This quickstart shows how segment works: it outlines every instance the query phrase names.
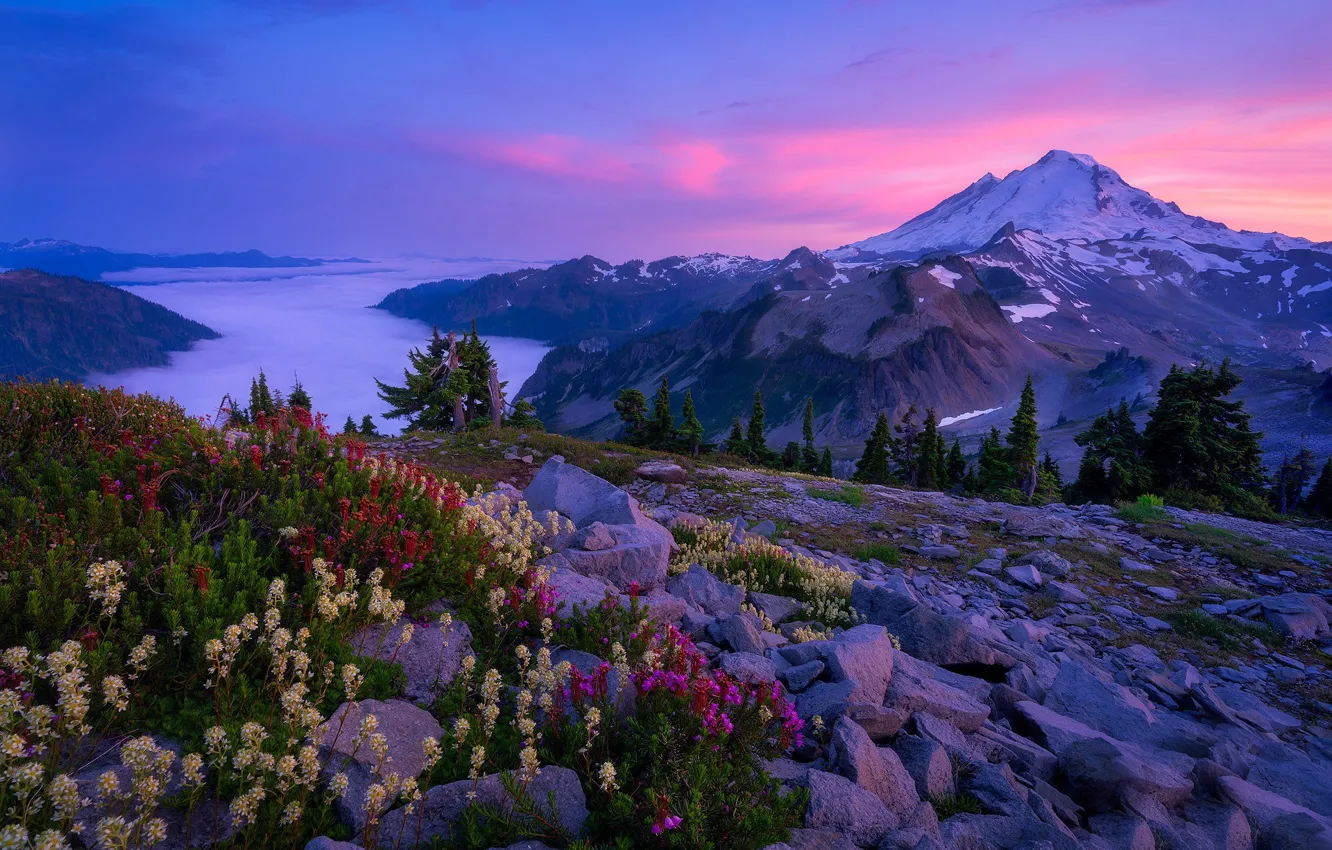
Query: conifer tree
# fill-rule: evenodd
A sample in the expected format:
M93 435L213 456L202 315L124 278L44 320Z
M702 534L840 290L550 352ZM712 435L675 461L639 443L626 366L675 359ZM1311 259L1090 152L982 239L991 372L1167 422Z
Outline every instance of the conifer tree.
M424 352L417 347L408 353L410 368L404 370L405 383L402 387L392 386L376 380L380 396L391 408L384 414L388 419L407 418L407 431L447 431L462 427L465 423L455 422L455 400L465 399L469 390L469 376L466 368L447 370L449 343L435 328Z
M652 418L649 429L649 443L655 448L666 450L672 448L676 439L675 425L671 409L669 383L667 376L663 373L659 388L653 403Z
M535 414L535 408L531 402L524 398L519 398L512 406L511 412L503 419L504 426L531 430L544 430L544 425Z
M704 428L697 416L691 390L686 388L682 409L682 421L678 431L679 437L692 454L697 455L704 435Z
M916 422L917 408L912 403L892 430L896 435L889 433L887 442L893 468L897 478L911 486L917 486L919 479L919 462L921 425Z
M879 484L887 483L890 479L889 454L888 441L890 437L890 428L887 414L881 411L869 436L866 440L862 456L857 463L853 479L862 483Z
M358 433L357 427L351 415L349 414L343 427L343 434L354 434Z
M257 379L253 379L250 394L250 404L249 413L251 419L261 412L269 416L274 412L275 406L273 397L268 386L265 373L261 368Z
M755 391L751 416L747 426L746 439L750 452L757 461L762 462L768 459L770 454L766 443L765 428L765 411L761 391Z
M1332 519L1332 457L1323 465L1323 467L1305 502L1305 509L1311 513L1326 518Z
M1001 435L997 428L992 426L990 433L982 440L977 467L975 492L995 492L1011 488L1014 480L1013 468L1008 460L1008 453L1001 440Z
M1300 448L1295 454L1284 459L1276 474L1273 482L1272 499L1273 505L1278 512L1286 513L1295 509L1300 503L1304 489L1315 473L1315 462L1313 454L1304 443L1302 436Z
M489 385L491 367L497 365L490 352L488 343L481 339L477 332L475 319L472 320L470 332L459 342L458 351L462 370L466 375L466 389L464 399L465 417L468 423L474 422L483 423L489 420L491 415L491 408ZM502 389L508 382L501 382Z
M816 472L819 461L819 455L814 446L814 409L812 396L806 402L803 415L802 430L803 446L801 460L801 471L812 474Z
M786 445L782 453L781 462L783 468L789 470L794 470L798 468L801 458L801 445L796 441L789 441Z
M359 431L362 435L371 436L379 435L373 418L369 413L363 417Z
M740 417L736 416L733 421L729 435L723 444L724 450L728 453L746 458L749 454L749 445L745 438L742 430Z
M942 489L942 479L946 473L945 458L942 438L939 434L936 414L933 408L928 408L919 440L919 459L917 475L917 487L928 490Z
M301 407L308 411L312 411L312 401L309 395L297 377L293 386L287 398L287 404L291 407Z
M959 439L955 438L948 455L946 464L947 482L950 487L959 484L965 476L967 467Z
M817 475L831 478L833 475L832 457L830 448L825 446L817 469Z
M1150 471L1143 460L1142 440L1126 401L1121 400L1119 408L1098 416L1087 430L1075 436L1075 442L1084 449L1077 476L1068 493L1069 502L1092 501L1111 504L1136 498L1151 489Z
M1028 375L1017 409L1012 420L1007 438L1008 462L1012 469L1014 480L1010 485L1016 484L1028 498L1035 492L1038 481L1038 441L1036 400L1031 376Z
M647 440L646 399L642 392L635 388L623 389L614 403L615 410L624 424L622 440L632 445L641 445Z
M1143 457L1151 467L1155 486L1164 491L1175 489L1215 495L1228 505L1246 503L1264 482L1259 443L1262 433L1250 430L1250 419L1242 401L1226 399L1242 382L1225 360L1216 371L1202 364L1189 371L1174 365L1160 384L1157 403L1143 432Z

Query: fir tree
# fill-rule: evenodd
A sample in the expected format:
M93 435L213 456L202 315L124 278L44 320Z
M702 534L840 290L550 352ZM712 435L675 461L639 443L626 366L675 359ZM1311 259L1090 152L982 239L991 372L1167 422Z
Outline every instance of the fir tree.
M1008 452L1002 443L1000 433L996 427L992 427L989 433L982 441L977 466L976 482L973 492L993 493L1012 488L1014 477L1013 468L1008 460Z
M962 450L959 439L955 438L947 457L946 466L947 482L950 487L961 483L965 475L967 467Z
M544 430L544 425L535 414L535 408L528 399L520 398L513 405L511 411L503 420L503 424L508 427L529 430Z
M1018 407L1011 422L1007 437L1008 461L1015 479L1009 486L1016 484L1026 497L1030 497L1038 485L1038 441L1036 400L1030 374L1022 391Z
M942 489L946 476L946 460L943 440L938 431L938 422L934 409L930 407L927 411L919 441L919 456L917 476L917 487L928 490Z
M821 456L817 471L818 475L829 478L833 477L833 472L832 457L830 448L825 447Z
M728 453L741 457L747 457L749 453L749 445L745 439L742 429L740 417L736 416L733 420L730 432L723 445L724 450Z
M870 435L866 440L862 456L857 463L853 480L865 483L876 484L886 483L890 480L889 453L888 442L890 438L890 427L886 413L880 412Z
M297 377L293 386L287 398L287 404L291 407L298 407L303 408L308 411L312 411L312 401L309 395Z
M354 434L358 433L357 427L351 415L349 414L344 424L343 431L344 434Z
M380 398L391 407L384 415L390 419L407 418L407 431L446 431L462 427L465 423L455 422L455 401L466 396L469 389L468 370L461 368L451 371L447 369L448 342L435 328L425 351L416 348L408 353L410 368L404 370L405 383L402 387L392 386L376 380Z
M274 400L267 383L265 374L261 368L257 379L253 379L250 394L250 402L249 415L252 419L262 412L266 415L271 415L275 410Z
M897 478L912 486L916 486L919 480L919 439L922 427L915 421L917 409L913 403L903 414L900 420L892 429L896 434L889 433L887 443Z
M1295 454L1284 459L1275 476L1271 499L1277 511L1284 513L1294 510L1300 503L1303 491L1313 477L1315 470L1315 460L1313 454L1304 443L1302 437L1300 448Z
M680 438L692 454L697 455L704 435L704 428L697 416L691 390L687 388L682 407L682 421L678 431Z
M379 434L373 418L369 413L363 417L359 431L362 435L371 436L375 436Z
M1231 369L1227 360L1216 370L1201 364L1190 371L1174 365L1158 388L1158 401L1143 432L1143 456L1151 468L1155 485L1163 491L1175 489L1218 496L1227 506L1251 503L1253 493L1264 484L1259 441L1263 434L1250 430L1250 417L1241 401L1226 400L1242 381Z
M814 446L814 409L812 396L806 402L804 410L802 426L803 447L801 462L802 471L812 474L817 471L820 456Z
M676 438L675 425L671 408L669 384L667 376L663 374L659 388L653 403L652 419L649 428L649 442L655 448L667 450L673 447Z
M789 441L786 445L782 453L781 459L782 467L787 470L794 470L798 468L801 458L801 445L796 441Z
M646 399L642 392L634 388L623 389L614 403L615 410L624 424L622 440L633 445L641 445L647 440Z
M1305 509L1312 513L1332 520L1332 457L1323 465L1323 467L1305 502Z
M765 411L761 391L755 391L751 416L747 426L746 439L750 452L755 459L762 462L769 458L770 453L766 443L765 428Z
M466 374L466 387L464 397L465 417L468 423L484 424L489 422L491 416L490 383L490 369L497 364L491 355L488 343L482 340L477 333L475 320L472 320L470 333L459 342L458 349L461 370ZM508 382L501 382L502 389Z
M1150 471L1143 459L1142 438L1132 417L1128 403L1121 400L1118 410L1110 410L1095 419L1087 430L1075 436L1075 443L1085 448L1076 479L1069 489L1068 498L1071 503L1092 501L1110 504L1134 499L1151 489Z

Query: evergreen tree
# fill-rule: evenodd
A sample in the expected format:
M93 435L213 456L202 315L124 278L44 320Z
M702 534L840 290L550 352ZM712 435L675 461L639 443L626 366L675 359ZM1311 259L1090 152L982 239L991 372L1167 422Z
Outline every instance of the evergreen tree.
M1008 452L1001 442L1001 435L997 428L993 426L981 444L974 492L992 493L1012 488L1014 477L1013 468L1008 459Z
M392 386L376 380L380 397L391 409L383 415L390 419L407 418L407 431L449 431L466 423L455 423L454 402L468 393L469 381L467 370L462 368L451 371L447 369L448 342L435 327L425 351L416 348L408 353L410 368L404 370L405 383L402 387Z
M544 425L535 414L535 408L528 399L520 398L512 406L511 412L503 420L503 424L508 427L530 430L544 430Z
M357 427L351 415L349 414L344 424L343 431L344 434L354 434L358 433Z
M765 430L765 411L761 391L755 391L751 416L747 426L746 439L750 452L757 461L764 462L769 458L770 453L766 443Z
M1189 371L1174 365L1160 384L1157 403L1143 432L1143 457L1150 466L1155 485L1163 491L1175 489L1218 496L1226 505L1246 504L1264 483L1259 442L1262 434L1250 430L1250 417L1241 401L1226 399L1242 382L1225 360L1216 371L1202 364Z
M274 400L269 388L264 371L261 368L257 379L253 379L250 394L250 400L249 415L252 420L261 412L270 416L275 410Z
M803 415L802 430L803 446L800 466L803 472L814 474L817 470L820 456L814 446L814 409L812 396L806 402Z
M1023 390L1007 436L1008 462L1013 472L1014 480L1009 486L1017 485L1028 498L1034 493L1038 483L1038 436L1036 416L1036 401L1031 377L1029 374Z
M312 411L312 399L297 377L286 401L290 407L301 407L308 411Z
M890 431L888 436L887 445L892 461L892 466L897 478L912 486L918 486L920 469L919 458L920 451L919 440L922 428L915 420L918 413L916 406L912 403L892 430L897 433L895 437Z
M961 482L963 489L965 493L974 495L981 491L980 482L974 465L969 465L966 470Z
M497 364L491 355L488 343L482 340L477 333L475 319L472 320L470 332L459 341L458 350L461 369L466 375L466 387L464 395L464 414L468 423L489 424L491 417L491 405L489 385L490 379L490 369ZM501 382L502 389L508 382Z
M946 464L946 480L949 487L962 483L967 467L962 450L959 439L955 438L947 457Z
M938 421L934 409L930 407L927 411L919 441L919 458L917 476L917 487L928 490L938 490L944 486L946 475L946 459L943 439L938 432Z
M643 445L647 438L646 399L642 392L634 388L623 389L614 403L615 410L624 424L622 440L633 445Z
M673 447L676 438L674 421L671 409L669 384L667 376L663 374L659 388L653 403L652 419L649 428L649 443L655 448L667 450Z
M799 443L795 441L789 441L784 448L781 458L782 467L787 470L794 470L798 468L801 458L801 447Z
M379 434L373 418L369 413L363 417L359 431L362 435L371 436L376 436Z
M723 445L725 452L741 457L747 457L749 453L749 445L745 439L742 429L740 417L736 416L733 421L730 433Z
M1300 448L1295 454L1284 459L1276 474L1271 495L1273 505L1280 513L1286 513L1295 509L1300 503L1304 489L1313 477L1315 470L1315 460L1313 454L1304 443L1302 438Z
M1332 457L1323 466L1316 481L1305 502L1305 509L1309 512L1332 520Z
M830 448L825 447L821 456L817 471L818 475L829 478L833 477L833 472L832 457Z
M881 411L867 440L861 458L857 463L853 480L865 483L878 484L888 483L891 479L888 442L890 438L890 429L887 414Z
M704 428L697 416L691 390L686 388L682 409L682 421L678 433L680 438L692 454L697 455L704 435Z
M1118 410L1110 410L1095 419L1087 430L1075 436L1075 442L1084 449L1076 480L1070 487L1068 497L1070 502L1098 502L1110 504L1134 499L1151 489L1150 470L1143 460L1142 438L1132 417L1128 403L1121 400Z

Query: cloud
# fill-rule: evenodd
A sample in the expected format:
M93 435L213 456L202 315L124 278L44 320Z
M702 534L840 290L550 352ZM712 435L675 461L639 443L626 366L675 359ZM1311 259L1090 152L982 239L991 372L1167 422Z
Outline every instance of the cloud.
M848 63L844 67L848 69L853 69L893 62L912 53L912 49L900 47L887 47L872 51L858 59Z

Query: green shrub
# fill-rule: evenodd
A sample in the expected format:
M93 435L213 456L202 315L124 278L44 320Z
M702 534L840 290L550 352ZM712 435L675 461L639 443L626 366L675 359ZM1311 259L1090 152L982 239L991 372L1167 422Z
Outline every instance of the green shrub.
M809 496L818 499L846 504L852 507L859 508L863 507L865 502L865 494L863 488L855 485L844 485L838 490L825 490L811 487L806 490Z
M899 564L901 557L901 553L897 546L883 542L873 542L861 546L856 553L857 558L864 561L877 560L887 565Z

